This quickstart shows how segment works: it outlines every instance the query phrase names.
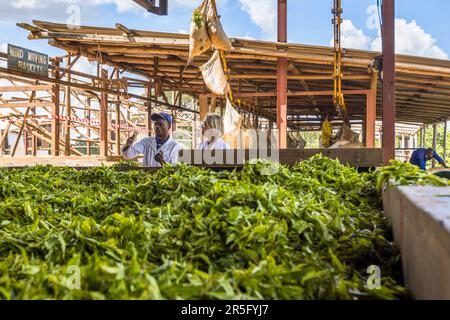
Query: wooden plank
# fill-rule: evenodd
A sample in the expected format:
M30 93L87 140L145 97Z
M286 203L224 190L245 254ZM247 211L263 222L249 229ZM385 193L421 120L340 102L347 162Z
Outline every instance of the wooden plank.
M291 92L287 92L287 96L290 97L313 96L331 96L335 93L329 89L324 91L309 91ZM236 97L244 98L247 97L274 97L277 95L275 91L269 92L247 92L237 93L233 95ZM369 90L345 90L342 92L346 95L367 95L369 92Z
M131 39L129 35L125 36L121 35L85 34L54 32L47 32L43 31L34 33L29 39L52 38L65 41L90 42L104 42L122 44L132 43L135 44L168 45L189 46L189 39L159 38L161 37L136 37L136 36ZM134 34L135 33L127 28L125 29L129 32ZM116 28L119 24L116 24ZM121 31L125 31L122 28Z
M372 75L371 88L370 93L367 94L366 113L365 120L365 144L367 148L375 148L375 137L376 115L376 107L377 107L376 103L378 79L378 75L376 71L373 71Z
M60 148L60 121L57 117L53 117L51 127L51 156L59 156ZM52 105L51 103L52 111L52 115L56 115L59 116L60 112L60 84L54 84L52 90ZM53 76L55 79L59 79L59 74L60 74L58 70L53 70ZM58 67L60 63L58 59L51 60L54 65Z
M265 73L257 74L253 74L230 74L231 79L277 79L276 74L263 74ZM288 80L333 80L333 75L288 75ZM361 80L370 81L370 75L350 75L346 76L344 75L343 80ZM305 91L310 91L309 89L305 89Z
M199 97L199 101L200 119L201 123L205 118L207 114L209 111L208 99L208 95L204 94L200 94Z
M65 96L66 100L66 112L65 116L68 117L65 121L64 124L65 130L65 134L64 138L65 144L64 155L66 156L70 156L70 148L71 144L70 137L70 133L71 123L70 118L72 109L71 100L72 91L70 86L66 86ZM69 57L68 56L67 61L68 68L70 71L71 67L71 58ZM71 74L67 72L66 80L71 83ZM61 78L64 75L60 75Z
M100 104L100 113L99 111L100 117L100 156L108 156L108 116L107 112L108 108L108 95L104 91L101 95ZM107 80L108 76L108 71L104 69L101 69L101 77ZM103 83L103 88L107 89L107 84Z
M52 107L53 103L52 102L42 101L34 101L34 102L14 103L0 103L0 108L21 108L40 107Z
M444 134L443 149L443 153L444 151L443 158L442 156L444 162L446 163L447 155L447 140L448 126L448 122L447 118L444 122Z
M0 86L0 92L4 93L5 92L16 92L35 91L47 91L52 89L52 86L50 85L34 85L32 86Z
M116 97L115 106L115 115L116 123L115 132L115 136L116 154L119 155L121 154L121 132L120 128L121 122L121 115L120 110L121 106L120 99L119 97ZM120 78L119 70L117 68L117 72L116 75L118 81Z

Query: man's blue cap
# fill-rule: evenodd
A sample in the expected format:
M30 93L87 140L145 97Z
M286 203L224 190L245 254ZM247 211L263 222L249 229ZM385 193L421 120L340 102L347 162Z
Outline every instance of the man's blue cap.
M172 126L172 116L167 113L163 112L159 113L156 113L151 115L151 120L153 121L157 121L155 120L161 119L165 120L170 124L168 125Z

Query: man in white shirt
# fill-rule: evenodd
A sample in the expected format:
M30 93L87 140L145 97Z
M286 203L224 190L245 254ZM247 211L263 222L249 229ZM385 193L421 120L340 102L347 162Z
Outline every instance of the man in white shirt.
M144 154L143 163L144 166L155 167L161 167L164 163L176 164L178 161L180 146L177 142L170 137L170 129L172 125L172 117L168 114L163 112L151 115L151 120L154 121L155 137L147 137L134 144L133 143L137 135L134 135L127 140L126 145L122 148L122 153L126 158L131 159L141 154Z

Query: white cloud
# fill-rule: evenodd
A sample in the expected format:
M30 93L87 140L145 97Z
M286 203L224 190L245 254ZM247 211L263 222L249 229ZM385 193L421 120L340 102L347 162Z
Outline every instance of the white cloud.
M341 27L341 37L342 47L347 48L366 50L368 49L370 45L372 40L369 36L365 35L363 31L354 26L353 22L350 20L344 20ZM334 42L332 38L329 45L334 46Z
M238 0L241 4L241 9L248 13L253 23L257 25L265 34L272 38L275 38L276 32L276 18L277 14L276 5L276 1L272 0Z
M173 5L175 6L193 8L198 6L201 4L202 0L172 0L169 5Z
M120 13L127 11L134 10L136 10L140 8L143 9L140 6L133 1L129 0L94 0L93 3L94 5L111 4L115 4L117 7L117 11Z
M254 40L256 39L248 34L250 33L247 33L243 36L238 36L238 38L240 38L250 40Z
M435 39L413 20L409 22L403 19L396 19L396 53L434 58L439 59L449 59L449 55L436 45L436 39ZM348 48L366 50L381 51L381 40L380 31L378 31L378 37L372 38L365 34L362 30L355 27L351 20L344 20L341 29L342 45L344 48ZM329 43L333 46L333 40Z
M18 8L34 8L35 4L36 4L36 0L17 0L11 3L13 7Z
M448 59L449 57L447 53L437 46L436 41L429 33L426 33L424 29L413 20L409 22L403 19L396 19L396 52L402 54L421 56L440 59ZM376 51L381 51L381 37L379 36L372 41L370 48Z
M178 33L187 34L187 30L183 29L179 29L178 32Z

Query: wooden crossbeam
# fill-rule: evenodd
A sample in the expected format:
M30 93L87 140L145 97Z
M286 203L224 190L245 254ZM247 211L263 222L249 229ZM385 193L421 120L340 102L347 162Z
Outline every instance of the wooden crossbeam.
M51 102L43 101L33 101L35 102L19 103L0 103L0 108L21 108L40 107L51 107L52 105L52 103Z
M35 85L31 86L5 86L1 87L0 85L0 92L16 92L35 91L44 91L51 90L52 85Z

